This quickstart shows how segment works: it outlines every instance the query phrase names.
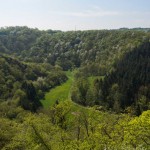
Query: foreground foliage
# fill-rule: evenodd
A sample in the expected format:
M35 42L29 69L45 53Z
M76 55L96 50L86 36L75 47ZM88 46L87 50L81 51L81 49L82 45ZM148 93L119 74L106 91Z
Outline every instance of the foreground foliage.
M11 120L5 116L1 112L0 125L0 146L2 150L8 149L13 150L19 149L24 150L32 149L33 150L60 150L64 149L73 150L103 150L105 149L110 150L139 149L143 149L147 150L150 149L150 111L145 111L141 116L137 117L132 117L127 114L119 114L119 115L103 112L96 111L93 107L85 111L79 109L75 111L72 111L72 103L66 101L46 110L42 110L37 114L32 114L21 109L22 108L17 108L12 109L17 115Z

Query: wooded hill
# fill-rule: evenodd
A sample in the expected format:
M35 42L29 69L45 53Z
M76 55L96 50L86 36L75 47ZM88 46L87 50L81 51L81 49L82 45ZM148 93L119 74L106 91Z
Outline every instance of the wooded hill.
M147 41L137 48L136 48L132 51L128 53L114 66L115 70L113 71L105 77L103 82L99 82L102 92L103 101L109 105L109 108L112 108L116 111L127 108L129 106L131 106L131 108L135 108L136 114L139 115L145 110L146 110L150 109L150 42L148 41Z
M117 61L126 53L130 51L135 47L137 47L146 39L150 37L150 33L144 30L142 31L138 29L114 30L106 30L84 31L75 31L65 32L48 30L46 31L41 31L37 29L32 29L25 27L10 27L6 28L0 28L0 51L15 56L21 60L26 62L49 63L53 65L59 65L65 70L76 67L79 67L83 65L91 65L97 63L97 69L102 72L105 72L111 69L113 63Z
M56 68L48 64L37 64L39 65L33 64L27 64L20 62L17 60L7 56L0 55L0 98L1 102L6 100L10 101L11 99L15 100L16 105L20 105L25 109L31 110L32 111L36 111L37 108L41 105L39 101L44 96L44 92L62 83L67 79L66 75L62 72L60 68Z
M149 45L150 33L148 28L144 29L140 28L130 29L123 28L118 30L105 30L83 31L71 31L67 32L47 30L48 31L41 31L37 29L31 29L27 27L8 27L0 29L0 51L2 55L8 55L6 56L1 56L1 76L2 84L1 99L7 99L14 96L14 88L13 84L19 83L18 88L28 88L27 84L19 85L25 81L29 81L33 84L32 88L36 90L28 95L36 95L40 98L42 97L44 92L55 86L60 84L68 78L61 72L61 68L64 70L79 68L78 78L79 84L75 85L76 89L72 94L73 100L85 106L89 105L91 106L96 104L104 106L120 112L123 108L123 110L130 106L136 107L136 113L140 114L140 112L149 108L149 94L141 94L146 97L142 102L144 106L139 106L138 101L142 101L137 99L141 99L141 96L138 96L141 90L149 92L149 54L150 50ZM93 88L89 90L86 77L93 76L104 76L104 82L95 80L93 84ZM30 96L26 99L37 99L34 97ZM16 60L9 58L11 56L19 60ZM80 79L81 75L86 78ZM25 64L18 61L27 62ZM30 109L25 106L24 108Z

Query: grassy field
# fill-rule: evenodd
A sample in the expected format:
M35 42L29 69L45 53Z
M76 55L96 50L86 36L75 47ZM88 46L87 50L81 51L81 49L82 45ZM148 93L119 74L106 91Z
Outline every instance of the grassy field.
M54 105L57 99L60 102L66 100L70 100L70 90L72 85L73 79L73 72L67 71L66 74L68 78L68 80L64 83L63 84L52 89L50 91L45 94L45 98L42 100L41 101L42 105L43 103L44 108L48 108L50 106Z
M60 102L64 102L62 101L69 100L71 102L72 110L86 110L86 108L71 101L71 95L70 93L73 81L74 81L74 73L70 71L67 71L66 74L68 78L68 80L64 83L63 84L56 87L52 89L48 92L46 93L44 98L41 102L44 108L49 108L49 107L54 105L56 102L57 99ZM89 77L88 79L91 85L92 85L93 81L97 78L104 78L101 76L91 76L93 77Z

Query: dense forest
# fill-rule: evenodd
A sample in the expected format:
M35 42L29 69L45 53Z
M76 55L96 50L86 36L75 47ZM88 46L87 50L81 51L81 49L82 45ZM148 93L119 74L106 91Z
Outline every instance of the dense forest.
M117 107L113 105L115 104L118 107L125 108L128 106L132 106L136 108L136 112L138 115L142 113L141 112L145 110L150 109L150 43L149 41L144 43L140 46L132 51L126 54L122 60L118 63L116 65L116 69L112 73L105 77L104 82L103 84L102 82L102 91L104 100L108 101L110 107Z
M19 59L23 61L29 62L44 63L49 63L52 65L59 65L65 70L71 69L75 67L79 67L83 65L85 66L88 65L92 66L96 65L97 74L103 74L110 69L113 63L114 63L125 53L132 50L133 48L138 46L150 36L148 30L144 31L134 30L106 30L84 31L68 31L70 32L53 31L49 30L45 31L40 31L37 29L30 29L26 27L9 27L7 28L2 28L0 31L0 51L15 56Z
M1 93L0 97L1 101L9 101L13 98L15 100L17 105L21 105L24 109L27 109L32 111L36 111L37 108L41 106L39 100L44 96L44 92L52 88L57 85L58 85L67 80L67 78L60 68L56 67L56 68L48 64L26 64L18 61L10 57L1 55L0 58L0 93Z
M146 150L150 149L150 69L150 28L135 28L133 29L123 28L116 30L100 30L78 31L70 31L66 32L49 30L43 31L36 29L32 29L25 26L23 27L10 27L0 28L0 149L5 150L68 150L120 150L129 149L138 150L142 149ZM53 90L54 94L57 87L62 88L66 82L69 90L65 94L60 90L57 94L57 100L54 95L49 101L54 101L53 105L48 105L45 109L42 101L47 101L44 96ZM72 77L67 75L72 73ZM64 95L66 99L62 100Z
M145 110L146 110L150 109L150 42L148 41L146 42L145 42L140 46L136 48L124 55L124 57L119 61L114 64L114 69L103 78L105 79L95 79L93 84L93 88L91 89L88 81L87 78L86 78L82 76L77 78L77 82L75 83L76 89L73 90L72 95L72 99L76 102L85 106L100 105L113 110L117 112L122 112L128 110L132 111L133 114L139 115Z

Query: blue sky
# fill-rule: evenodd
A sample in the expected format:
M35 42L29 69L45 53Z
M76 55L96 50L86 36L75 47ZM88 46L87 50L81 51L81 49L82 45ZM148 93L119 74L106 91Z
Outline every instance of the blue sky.
M23 26L25 25L34 28L36 27L40 29L50 29L67 31L68 30L75 30L75 27L77 30L100 29L114 29L123 27L127 27L131 28L136 27L150 27L150 0L0 0L0 27L11 26Z

